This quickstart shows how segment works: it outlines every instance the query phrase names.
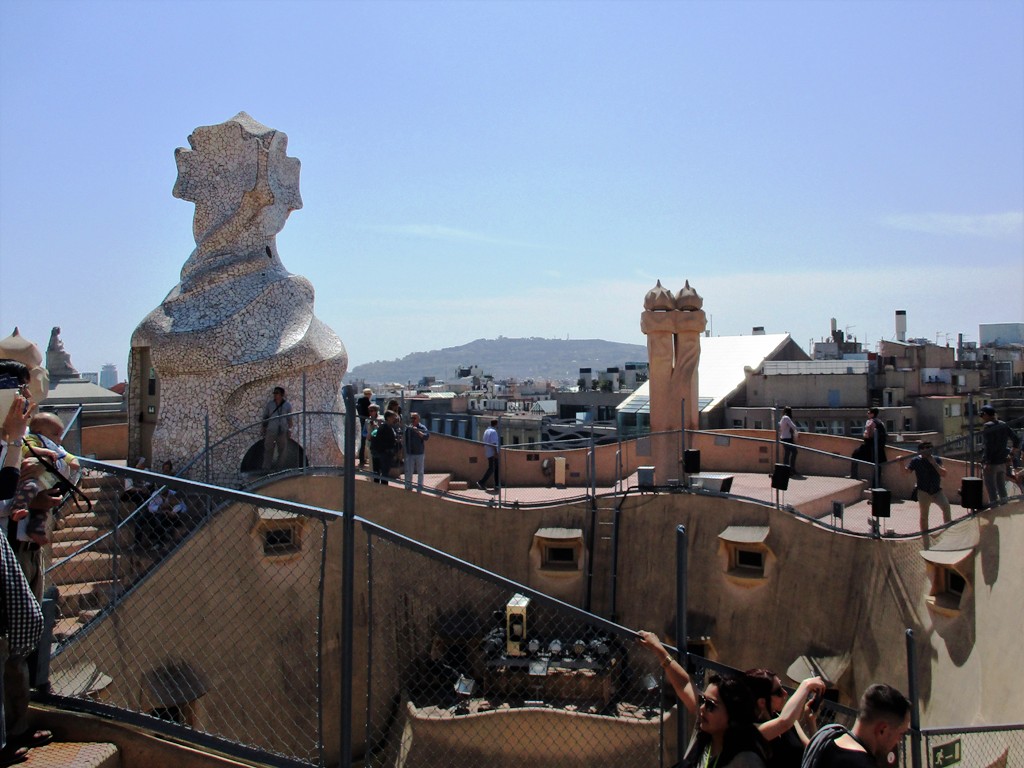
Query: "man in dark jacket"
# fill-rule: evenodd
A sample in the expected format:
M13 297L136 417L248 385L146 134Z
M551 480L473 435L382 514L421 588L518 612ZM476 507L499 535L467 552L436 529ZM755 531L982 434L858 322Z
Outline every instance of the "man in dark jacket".
M389 410L385 415L384 423L376 427L370 438L370 447L374 482L387 485L389 473L393 463L395 453L399 445L399 439L395 429L398 419L397 414Z
M1014 431L1004 422L996 418L996 411L993 406L986 404L979 409L983 423L982 430L982 472L990 503L995 503L997 499L1006 501L1007 497L1006 486L1006 476L1007 464L1011 456L1019 452L1020 440Z

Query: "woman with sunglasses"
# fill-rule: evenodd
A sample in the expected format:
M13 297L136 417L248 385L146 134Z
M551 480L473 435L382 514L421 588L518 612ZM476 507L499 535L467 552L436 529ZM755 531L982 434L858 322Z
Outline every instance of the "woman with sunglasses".
M768 741L769 753L767 762L769 768L799 765L809 738L801 725L800 720L806 722L811 734L816 730L811 704L816 698L819 702L824 692L824 683L819 677L809 678L802 682L790 697L775 673L766 668L748 669L744 674L755 700L755 718L762 736ZM799 712L799 720L793 723L780 716L784 709L788 713Z
M640 645L652 651L658 657L665 672L665 676L672 686L681 702L691 714L698 715L699 693L684 667L674 659L655 633L647 631L639 631L638 638ZM763 740L771 741L792 728L803 709L809 695L813 692L820 696L824 690L825 686L821 678L815 677L803 681L790 699L784 702L780 712L774 717L755 725ZM754 720L754 704L751 700L751 719ZM721 762L715 768L726 764Z
M754 723L754 703L752 694L742 679L714 674L709 677L706 689L699 693L687 672L668 652L654 633L641 630L638 634L638 642L658 655L666 676L686 709L696 715L696 726L681 765L685 768L765 768L765 745Z
M698 706L696 727L682 764L687 768L765 768L766 746L754 723L753 712L753 696L743 679L738 677L725 677L713 674L708 677L708 684L704 692L697 697Z

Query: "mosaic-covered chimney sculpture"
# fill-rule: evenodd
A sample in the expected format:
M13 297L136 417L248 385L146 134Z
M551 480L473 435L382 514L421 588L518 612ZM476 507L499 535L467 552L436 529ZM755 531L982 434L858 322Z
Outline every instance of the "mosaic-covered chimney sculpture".
M314 316L314 288L307 279L287 272L280 259L275 240L291 211L302 208L299 186L300 160L287 156L287 135L269 128L242 112L222 124L197 128L189 137L190 149L176 149L178 175L172 194L195 205L193 229L196 247L182 268L180 281L136 329L132 337L131 382L132 420L131 453L148 456L155 465L171 459L177 468L205 446L204 419L209 418L211 443L258 419L275 386L284 387L296 413L303 407L303 373L306 411L339 411L341 380L347 368L347 354L339 337ZM310 417L305 424L306 462L331 465L340 459L339 439L328 419ZM214 452L215 472L237 472L253 445L240 445ZM291 436L297 441L301 430L294 428ZM250 442L260 442L257 430Z
M660 433L699 428L698 381L698 366L700 355L700 338L706 327L706 316L702 308L703 300L687 282L676 296L659 282L647 293L641 318L641 330L647 337L649 365L649 400L651 433L656 436ZM674 437L654 438L651 444L657 484L665 484L671 479L682 479L682 470L678 439Z

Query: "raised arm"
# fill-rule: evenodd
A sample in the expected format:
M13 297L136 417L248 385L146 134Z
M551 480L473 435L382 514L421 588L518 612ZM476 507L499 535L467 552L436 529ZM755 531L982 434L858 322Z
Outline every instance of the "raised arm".
M639 644L650 650L657 656L666 676L680 701L690 713L695 713L697 709L697 692L689 675L680 663L673 658L671 654L663 645L657 636L652 632L640 630L637 635Z
M825 682L819 677L814 677L803 680L787 701L779 715L772 719L758 725L758 729L764 739L770 741L781 735L793 727L801 716L808 703L809 696L814 693L820 696L824 694L825 688Z

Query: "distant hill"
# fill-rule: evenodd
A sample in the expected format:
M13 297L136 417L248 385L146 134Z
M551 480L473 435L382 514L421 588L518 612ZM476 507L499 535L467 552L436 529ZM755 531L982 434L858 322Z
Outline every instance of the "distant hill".
M500 337L496 339L478 339L461 346L410 354L400 359L362 364L351 369L346 376L347 381L363 380L371 384L396 382L416 384L423 376L433 376L439 380L453 380L459 367L477 366L497 379L514 378L521 381L527 379L578 380L580 367L604 371L609 367L620 367L627 362L647 362L647 349L645 345L611 342L597 339L575 340Z

